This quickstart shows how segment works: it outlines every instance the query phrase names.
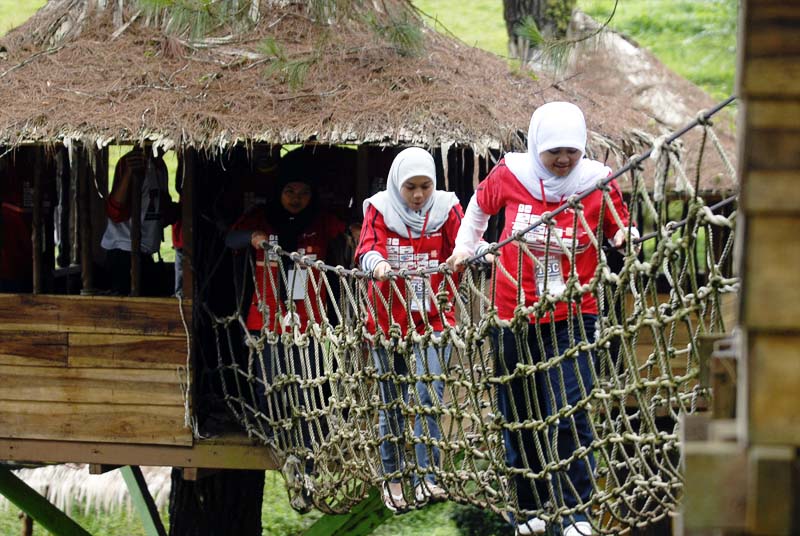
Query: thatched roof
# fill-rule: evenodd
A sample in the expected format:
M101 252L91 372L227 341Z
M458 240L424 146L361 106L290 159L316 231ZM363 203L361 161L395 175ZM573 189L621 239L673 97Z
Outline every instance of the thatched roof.
M38 14L1 40L6 52L0 64L0 144L77 139L100 143L156 137L200 147L222 147L240 140L292 143L314 140L325 143L419 144L429 146L457 143L481 149L518 147L517 131L526 131L532 109L549 100L571 100L583 108L596 139L620 145L628 128L647 124L643 113L629 109L624 95L600 95L571 81L534 80L530 74L512 73L506 60L423 27L424 48L418 55L408 55L358 22L316 23L297 2L262 1L257 23L239 33L223 29L214 37L197 40L167 35L158 24L130 11L112 14L112 8L87 10L75 6L95 4L94 0L51 0ZM272 69L282 61L263 50L266 39L276 42L287 60L308 58L323 31L328 33L323 56L310 64L304 79L296 88L287 83L285 70ZM406 2L383 2L414 15L413 9Z

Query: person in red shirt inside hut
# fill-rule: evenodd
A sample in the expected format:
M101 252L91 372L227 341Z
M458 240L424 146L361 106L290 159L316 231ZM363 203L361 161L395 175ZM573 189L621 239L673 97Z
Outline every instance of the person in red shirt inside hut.
M310 278L320 279L318 269L301 267L271 249L276 245L286 252L296 252L311 260L325 260L329 254L328 246L346 229L344 223L318 206L313 167L309 152L297 149L285 155L278 164L278 182L274 196L265 204L256 205L235 223L226 238L226 245L233 249L253 248L255 255L255 289L246 318L246 327L256 339L265 333L306 332L310 322L320 322L322 318L318 303L325 303L324 284L319 287L321 296L317 296ZM286 407L285 400L314 400L314 406L306 410L324 409L331 389L327 381L322 384L322 400L316 387L309 387L306 396L299 392L289 395L285 391L266 389L276 377L284 374L302 381L322 375L314 342L308 346L308 362L304 367L300 347L285 348L284 343L270 344L265 342L263 354L254 360L256 402L262 412L273 411L268 417L274 421L292 420L295 408ZM293 426L290 434L301 433L303 445L310 450L314 442L313 435L320 430L303 419L298 427ZM310 472L313 466L311 458L306 456L306 473ZM325 421L319 419L323 435L327 433ZM293 447L300 446L290 439ZM297 382L290 382L295 390Z
M527 232L523 238L531 254L541 258L538 264L514 241L499 249L501 267L495 277L497 313L502 320L512 320L519 305L532 306L546 294L556 302L553 312L529 316L530 327L519 334L504 326L494 340L497 376L517 375L498 389L498 404L506 424L539 422L579 403L593 389L590 353L581 352L524 378L517 367L545 364L571 346L571 342L582 340L579 327L582 321L588 337L593 338L598 312L597 300L590 291L575 300L560 300L572 272L571 259L552 237L557 234L566 245L575 248L574 268L581 286L586 284L594 277L598 264L598 252L582 222L575 225L575 212L570 209L553 216L556 225L549 231L543 224ZM542 215L559 207L571 196L594 189L598 182L610 176L611 170L602 163L584 158L587 133L583 112L572 103L552 102L539 107L532 116L528 136L528 153L507 153L478 187L471 200L456 241L455 253L447 262L457 269L476 251L490 216L504 210L505 222L500 241L540 220ZM573 509L576 513L563 517L562 526L564 536L592 535L590 517L593 472L595 463L590 447L555 474L552 482L526 475L541 472L545 464L562 463L590 445L594 437L591 421L585 409L580 409L536 437L531 427L512 432L510 425L503 430L507 465L522 470L514 476L519 509L530 511ZM619 222L613 217L610 206L603 206L603 193L599 188L582 200L583 215L592 233L610 237L614 247L621 247L628 237L629 215L616 180L607 185ZM515 521L519 536L546 532L546 523L534 515ZM545 445L557 443L557 459L541 458L535 445ZM536 410L530 411L532 397L537 399ZM518 301L520 285L524 303ZM631 236L638 237L636 229L631 227ZM537 333L537 322L542 339L541 345Z
M455 324L451 298L446 309L440 311L435 294L445 277L438 273L430 275L430 287L421 276L395 279L396 292L388 278L389 272L403 269L436 268L452 253L463 212L455 193L436 191L436 168L432 156L422 148L413 147L404 150L396 156L391 166L386 189L364 201L364 219L355 258L362 269L372 274L377 281L370 286L369 296L377 311L377 318L370 316L367 320L367 328L371 334L380 333L384 340L392 337L390 330L407 338L410 332L425 333L428 328L437 337L447 325ZM404 418L401 408L396 404L400 395L406 404L409 398L408 383L384 380L380 382L382 401L386 408L381 410L379 416L380 449L384 474L390 479L383 485L383 501L392 512L404 511L408 506L398 474L404 470ZM441 375L447 368L451 350L450 345L429 344L425 347L415 342L416 375ZM407 375L409 370L403 355L391 353L377 342L372 351L378 374ZM437 484L433 472L423 475L414 474L415 499L419 502L445 499L445 491ZM417 403L426 408L441 406L444 388L442 380L426 381L416 381ZM426 430L432 440L441 439L441 434L437 416L435 412L416 416L413 435L420 438ZM439 465L440 452L436 446L420 441L415 444L416 465L422 469ZM391 303L391 318L385 304Z

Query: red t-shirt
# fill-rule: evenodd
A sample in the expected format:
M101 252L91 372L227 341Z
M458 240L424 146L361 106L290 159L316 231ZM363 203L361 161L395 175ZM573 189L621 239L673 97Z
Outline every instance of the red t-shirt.
M267 252L267 263L270 267L271 277L264 271L265 261L265 250L258 248L256 252L256 275L257 288L253 296L246 323L249 330L260 331L265 325L270 331L282 332L282 325L288 318L286 302L291 294L301 330L305 330L311 315L318 323L321 319L319 312L319 301L325 302L325 287L318 269L314 268L297 270L293 262L287 258L283 258L287 281L287 288L281 293L283 282L279 268L278 255L272 252ZM308 257L312 260L324 260L328 253L328 247L332 239L344 232L345 224L332 215L321 212L297 238L297 252ZM233 226L233 230L261 230L267 234L269 246L278 245L278 234L265 218L263 206L242 216ZM262 312L258 309L260 296L268 310ZM320 291L318 298L310 278L314 278ZM306 306L306 291L311 304L311 310ZM276 289L281 299L276 299Z
M504 210L505 222L500 241L538 221L545 212L552 211L563 204L536 200L501 160L476 190L476 199L483 212L492 215ZM526 253L522 253L522 289L526 307L536 303L543 292L558 295L571 273L569 258L550 236L549 258L544 258L548 227L543 224L526 234L525 239L529 246L530 252L541 257L545 268L536 269L536 264ZM559 235L569 250L576 241L575 270L580 283L585 285L594 276L598 262L598 254L580 220L574 225L575 211L567 209L554 217L554 233ZM500 270L495 271L496 303L500 319L511 319L519 302L517 278L519 269L518 264L521 250L516 242L511 242L500 249L500 262L511 277ZM596 190L582 200L584 218L595 235L601 224L604 239L612 238L619 229L608 206L601 215L602 191ZM629 214L616 181L612 180L610 196L623 224L628 225ZM596 298L589 291L581 297L581 313L598 314ZM557 302L554 314L554 321L567 319L569 310L567 302ZM549 315L536 319L532 316L530 321L549 322Z
M367 252L376 251L391 264L393 270L428 268L436 268L452 254L457 233L463 217L463 212L460 205L453 206L443 226L434 232L425 232L418 238L411 238L410 232L404 236L388 229L381 213L371 204L366 213L355 257L357 261ZM455 315L453 308L452 289L448 284L446 289L449 295L447 310L440 311L435 296L430 296L430 290L437 294L445 276L437 273L430 276L431 288L420 278L412 278L408 286L405 280L396 279L397 291L393 291L391 281L371 281L369 289L369 298L378 315L378 322L384 334L388 334L390 313L386 305L390 304L392 321L400 327L403 337L408 333L410 321L419 334L425 331L426 319L434 331L442 331L445 321L450 325L454 325ZM376 321L368 311L367 327L371 334L376 332ZM403 307L401 296L408 307ZM377 293L383 295L383 301Z

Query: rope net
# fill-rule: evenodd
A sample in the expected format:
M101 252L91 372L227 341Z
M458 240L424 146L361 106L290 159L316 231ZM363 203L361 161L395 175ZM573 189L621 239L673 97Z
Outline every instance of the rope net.
M706 407L711 393L699 381L698 337L731 330L728 310L739 283L731 273L736 197L709 206L697 193L700 177L709 167L736 175L705 114L691 130L699 146L697 162L683 162L680 136L667 137L616 175L630 180L629 219L636 222L642 238L628 241L622 253L608 247L602 226L591 227L579 197L521 227L508 242L490 245L495 259L475 258L468 269L456 275L442 265L398 270L384 293L369 291L378 283L359 270L336 267L264 244L269 263L278 269L257 271L253 259L244 264L245 276L253 281L265 328L250 332L241 313L218 317L209 307L224 400L248 433L270 447L282 469L293 506L300 510L313 506L327 513L344 513L365 497L371 487L399 481L403 488L402 507L420 507L432 498L426 484L435 481L451 500L475 505L520 520L536 517L554 526L587 519L597 533L618 533L657 522L675 511L682 491L678 418ZM586 247L597 255L597 268L590 281L581 283L574 268L556 278L549 264L563 256L573 268ZM504 278L517 289L517 306L505 320L498 312L495 293ZM601 216L625 225L610 197L609 179L597 185L602 195ZM278 301L278 311L271 311L259 288L281 295L280 289L300 289L301 300ZM505 269L498 259L513 247L519 252L516 272ZM389 310L389 328L367 328L380 309ZM572 229L555 226L555 213L572 213ZM596 300L600 315L584 314L587 300ZM526 278L537 283L535 297L519 282ZM413 311L422 321L418 330L402 328L414 324ZM564 307L571 312L564 321L555 317ZM430 325L438 318L441 332Z

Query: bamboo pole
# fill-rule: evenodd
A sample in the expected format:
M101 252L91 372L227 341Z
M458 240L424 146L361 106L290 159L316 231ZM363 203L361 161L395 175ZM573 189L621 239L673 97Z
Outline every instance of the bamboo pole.
M32 219L32 282L33 294L40 294L42 291L42 174L42 167L43 163L39 154L35 154L33 162L33 196Z
M129 192L131 203L131 238L130 269L130 296L140 296L141 292L141 225L142 189L142 173L133 173L132 180Z
M92 229L91 206L91 179L84 151L77 151L78 158L76 164L78 168L78 185L79 233L80 241L79 245L81 264L81 278L82 284L81 295L94 295L92 240L93 234Z

